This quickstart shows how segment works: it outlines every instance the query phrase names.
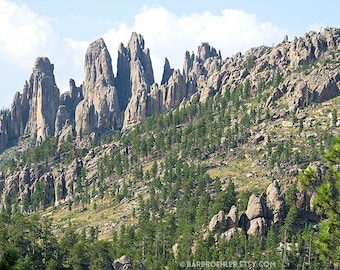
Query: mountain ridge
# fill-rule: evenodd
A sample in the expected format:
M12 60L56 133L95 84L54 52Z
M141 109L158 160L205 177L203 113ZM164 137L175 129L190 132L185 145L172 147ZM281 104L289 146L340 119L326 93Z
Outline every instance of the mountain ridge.
M71 221L78 221L78 229L90 230L90 226L98 227L98 237L105 239L112 232L127 224L141 233L138 245L144 245L144 231L148 233L148 227L170 221L178 230L169 241L173 256L178 261L186 248L194 255L196 241L181 242L182 227L203 237L199 240L217 242L219 237L229 242L244 234L247 239L259 235L263 238L273 230L281 230L291 215L295 217L291 227L298 232L305 224L317 224L320 217L314 211L312 202L315 195L315 186L307 190L301 190L296 177L310 165L317 169L316 184L322 181L327 169L321 158L331 143L331 137L339 135L340 39L340 29L327 27L322 33L310 32L289 42L287 37L275 47L257 47L223 60L220 53L206 42L201 44L196 55L186 52L182 71L173 69L165 58L163 82L160 86L153 82L151 57L140 34L133 33L127 48L120 44L117 77L112 73L111 58L104 41L99 39L91 43L85 57L85 81L80 87L70 79L70 91L57 98L45 93L46 88L55 94L59 91L54 82L53 66L47 58L38 58L30 80L25 84L23 94L16 93L11 110L1 111L0 140L5 144L18 137L18 146L4 150L1 160L5 160L0 177L0 206L8 212L17 211L30 215L37 211L52 218L55 232L61 234ZM52 110L52 117L38 101L47 99ZM156 245L158 240L155 236L150 242ZM190 227L188 217L194 221ZM160 225L157 230L165 229Z

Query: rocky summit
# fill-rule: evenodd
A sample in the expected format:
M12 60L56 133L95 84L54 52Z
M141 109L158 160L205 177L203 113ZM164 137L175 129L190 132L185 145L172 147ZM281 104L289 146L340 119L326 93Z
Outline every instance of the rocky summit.
M319 32L308 32L303 36L290 39L286 36L275 47L261 46L223 58L221 52L206 42L198 44L197 52L184 52L183 68L173 68L170 59L165 58L161 83L155 82L150 49L141 34L133 33L126 46L122 43L118 46L117 73L113 73L111 54L102 38L93 41L86 51L84 63L84 80L80 85L70 78L68 91L61 93L55 82L54 66L47 57L38 57L33 65L32 75L24 84L22 92L15 93L11 107L0 111L0 207L4 213L0 215L0 270L7 255L16 253L22 265L35 265L37 269L46 269L52 265L49 269L152 269L177 269L180 262L214 258L221 261L263 259L277 261L276 268L338 269L339 223L338 196L340 128L340 28L326 28ZM17 236L16 226L22 226L24 221L28 234ZM21 239L27 240L27 247L23 247Z
M92 133L95 137L104 132L122 130L126 130L143 121L147 117L168 111L195 96L202 102L219 92L223 94L227 89L234 91L240 83L247 83L249 95L256 95L266 83L276 79L277 85L268 98L266 106L270 107L279 100L287 99L288 111L295 111L311 102L321 103L339 95L340 74L331 60L328 65L316 68L307 74L296 73L295 70L306 68L339 46L339 29L327 28L322 33L308 32L305 36L288 41L288 37L275 47L267 47L263 46L250 49L243 54L237 53L232 57L222 58L221 53L207 43L202 43L198 48L197 55L186 52L182 71L171 68L169 60L165 59L163 75L160 85L155 83L150 52L145 46L145 42L141 34L133 33L127 47L122 44L118 47L117 78L113 74L110 54L103 39L99 39L91 43L85 55L84 73L85 77L82 85L77 87L74 81L70 79L70 91L61 95L55 83L53 71L54 67L46 57L37 57L30 80L25 83L23 92L15 94L11 108L2 112L1 116L1 152L8 147L8 142L28 133L40 142L48 136L61 136L63 127L71 131L71 135L80 138ZM337 55L330 55L333 59Z

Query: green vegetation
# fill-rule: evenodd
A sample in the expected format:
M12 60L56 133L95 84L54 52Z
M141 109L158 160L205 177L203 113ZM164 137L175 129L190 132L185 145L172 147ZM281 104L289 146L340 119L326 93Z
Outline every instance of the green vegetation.
M281 70L275 70L275 75L267 82L263 79L257 80L258 88L254 90L252 81L246 80L233 90L227 89L202 103L197 98L193 98L180 108L174 109L167 113L147 118L144 123L125 133L119 133L94 141L88 149L78 149L71 136L58 145L54 137L48 137L41 145L29 147L22 155L21 168L40 165L44 173L52 163L60 170L73 166L74 180L68 187L71 194L66 205L53 207L53 201L47 193L46 176L34 180L34 189L30 195L19 197L15 190L6 199L7 203L0 220L0 269L102 269L108 261L126 255L134 259L134 264L143 263L147 269L180 269L179 262L191 260L237 261L246 260L275 262L274 269L300 269L304 267L312 269L326 269L337 264L338 242L330 243L331 237L338 237L338 203L330 202L330 194L336 197L339 192L336 188L338 176L334 171L337 159L328 154L328 160L333 162L319 191L318 215L323 221L319 230L312 228L297 206L298 184L288 186L284 196L286 205L284 224L279 228L270 228L266 236L249 236L239 230L229 242L204 231L211 218L221 210L227 213L232 205L237 205L240 214L245 212L250 194L262 194L268 185L276 178L285 183L287 175L306 168L312 162L321 161L325 150L330 147L333 129L337 121L338 100L334 99L328 111L314 103L313 110L305 110L310 119L317 118L316 124L307 117L298 119L296 115L278 116L277 109L287 109L278 102L271 108L263 106L273 88L278 87L284 79ZM19 158L13 155L3 163L2 172L14 169ZM92 152L99 156L91 169L81 163ZM58 182L56 197L62 197L62 184ZM254 57L246 60L249 70L254 64ZM292 121L292 126L282 127L282 120ZM178 253L175 259L172 247L178 243ZM329 112L332 112L332 126L329 125ZM40 218L35 213L52 218ZM19 209L30 215L19 214Z
M338 136L334 142L330 151L326 153L325 157L328 164L330 166L322 180L321 184L317 186L316 192L316 196L313 203L318 213L324 217L320 224L320 230L316 238L315 245L319 254L320 254L323 261L328 262L333 262L335 266L340 264L340 200L339 196L340 192L340 172L338 166L340 159L340 139ZM306 188L314 183L312 183L316 178L316 168L309 166L299 178L302 185Z

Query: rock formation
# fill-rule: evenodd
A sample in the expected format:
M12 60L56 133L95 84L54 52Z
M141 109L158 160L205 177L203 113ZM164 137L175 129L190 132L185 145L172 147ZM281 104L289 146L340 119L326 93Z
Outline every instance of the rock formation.
M0 112L0 151L3 151L7 147L9 139L10 129L9 125L10 123L10 114L9 110L5 110Z
M266 192L266 203L268 211L268 217L271 221L270 224L276 227L281 226L283 223L285 211L284 208L284 201L281 195L280 186L280 182L276 180L268 186Z
M165 60L163 72L161 83L161 85L165 84L169 79L173 73L174 69L170 67L170 64L168 59L166 57Z
M145 48L143 37L137 33L133 33L126 49L121 45L119 50L119 54L118 69L121 67L127 69L126 63L129 62L129 71L125 74L129 74L129 81L126 75L119 73L120 77L117 78L118 95L125 105L127 97L129 99L124 112L124 118L123 129L129 128L129 127L141 122L147 117L147 101L151 86L154 82L154 78L149 49Z
M75 114L75 127L77 135L81 138L85 133L89 134L97 129L105 129L112 130L116 128L118 124L119 110L118 94L114 84L114 77L112 69L111 58L105 43L103 39L98 39L90 44L85 56L85 63L84 68L85 74L85 78L83 86L83 93L84 99L77 104Z
M218 214L214 215L211 220L208 227L210 231L214 233L218 231L222 231L225 229L226 225L225 213L221 210Z
M54 69L54 65L50 63L49 59L45 57L38 57L36 60L29 83L29 92L32 93L32 98L30 101L28 122L25 129L25 133L36 134L37 141L43 141L48 136L53 136L54 134L56 114L59 104L60 94L55 82L53 71Z

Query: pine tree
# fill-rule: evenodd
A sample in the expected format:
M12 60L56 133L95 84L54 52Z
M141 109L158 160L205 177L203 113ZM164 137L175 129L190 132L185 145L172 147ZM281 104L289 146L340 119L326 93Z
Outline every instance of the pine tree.
M338 168L338 165L340 161L340 138L336 137L330 151L324 156L329 167L326 173L323 177L322 182L316 189L316 197L314 201L314 205L318 213L324 217L320 223L320 230L315 243L318 252L321 256L321 259L325 262L329 261L338 266L340 262L340 200L339 196L340 192L340 172ZM312 167L308 167L303 174L299 175L299 180L303 187L307 188L315 178L316 168Z

